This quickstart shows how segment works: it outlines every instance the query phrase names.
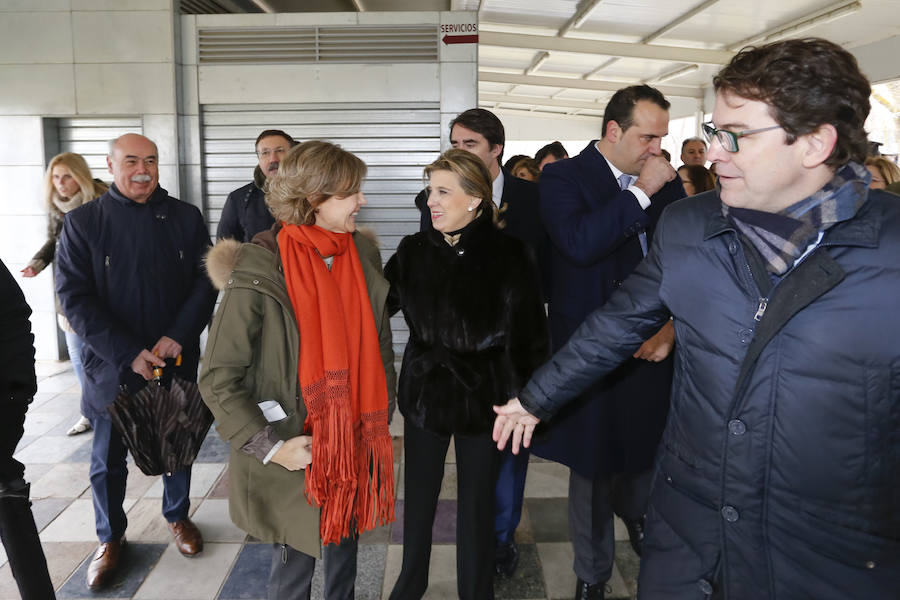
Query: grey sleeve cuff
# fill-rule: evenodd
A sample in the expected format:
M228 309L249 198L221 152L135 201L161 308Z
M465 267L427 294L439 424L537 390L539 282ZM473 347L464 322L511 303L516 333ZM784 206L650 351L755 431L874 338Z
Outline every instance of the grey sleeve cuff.
M278 436L272 427L267 425L266 427L255 434L246 442L241 447L241 451L247 454L254 456L263 463L267 464L284 442Z

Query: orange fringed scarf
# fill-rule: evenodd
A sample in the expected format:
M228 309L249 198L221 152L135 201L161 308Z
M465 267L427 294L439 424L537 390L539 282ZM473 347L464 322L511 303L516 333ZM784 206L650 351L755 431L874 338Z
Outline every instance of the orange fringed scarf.
M306 471L306 495L309 502L321 508L320 531L323 543L337 543L344 538L394 520L392 444L388 428L387 388L379 341L362 267L352 234L330 232L316 226L283 224L278 240L287 288L297 319L301 342L298 369L300 388L307 409L306 432L313 436L312 461ZM321 257L334 257L330 271Z

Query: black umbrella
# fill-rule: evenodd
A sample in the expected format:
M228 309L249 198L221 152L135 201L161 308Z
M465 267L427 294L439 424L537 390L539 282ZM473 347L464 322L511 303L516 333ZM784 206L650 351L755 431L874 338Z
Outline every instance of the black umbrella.
M124 385L114 403L108 408L114 425L120 433L138 468L147 475L169 474L192 465L213 421L213 416L202 400L197 385L174 375L165 383L162 376L162 369L154 368L155 378L134 394ZM180 365L181 359L180 355L176 360L176 366Z

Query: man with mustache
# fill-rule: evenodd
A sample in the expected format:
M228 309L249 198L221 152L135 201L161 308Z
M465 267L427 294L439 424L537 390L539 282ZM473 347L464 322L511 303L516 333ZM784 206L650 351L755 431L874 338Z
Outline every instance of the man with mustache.
M114 430L107 410L123 384L133 394L153 378L153 366L166 367L166 359L184 358L177 375L188 381L196 381L199 353L199 336L210 317L216 297L202 262L210 243L207 229L199 209L172 197L159 185L158 152L156 145L143 135L127 134L111 141L107 164L115 182L105 194L67 214L57 250L57 293L73 328L84 340L83 363L86 377L82 398L82 413L90 419L94 430L90 475L97 533L100 545L87 571L87 585L94 590L110 584L123 546L127 520L122 506L126 489L126 449L119 434ZM178 549L186 557L199 553L203 547L202 535L189 518L190 468L163 475L163 512Z
M254 169L254 180L228 194L216 232L217 239L230 238L244 242L250 242L257 233L269 229L275 222L265 203L265 194L263 190L266 180L277 172L281 160L289 149L298 143L283 130L270 129L262 132L256 140L255 151L258 158L258 164Z

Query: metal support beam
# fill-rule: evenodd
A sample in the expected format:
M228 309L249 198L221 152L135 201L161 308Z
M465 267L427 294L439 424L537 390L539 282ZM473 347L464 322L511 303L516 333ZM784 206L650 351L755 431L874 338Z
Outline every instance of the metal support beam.
M606 99L602 102L595 102L571 100L555 100L547 97L521 96L501 94L485 93L479 93L479 102L483 103L506 104L511 104L524 106L528 107L537 106L601 111L605 109L606 103Z
M814 13L777 26L755 35L744 39L730 46L729 50L739 50L748 45L771 42L789 36L796 36L800 33L815 26L833 21L856 12L862 8L862 2L858 0L844 1L827 6Z
M662 83L695 72L699 70L699 66L695 64L691 64L685 66L676 68L648 80L647 83Z
M706 1L680 16L662 27L641 39L640 43L646 44L657 39L676 27L720 1L718 0L706 0ZM583 77L589 79L600 71L617 62L619 58L612 58L602 64Z
M515 75L479 70L478 81L485 82L560 88L580 89L615 92L629 84L619 81L587 80L556 77L534 76ZM703 98L704 94L702 89L694 87L661 85L656 88L666 96L697 98Z
M704 64L725 65L735 54L730 51L628 43L519 34L502 33L482 30L479 34L479 46L496 46L537 50L578 53L668 61L689 62Z
M531 75L541 67L546 61L550 57L549 52L544 51L538 54L538 55L529 67L524 70L524 75Z
M694 8L675 19L642 39L640 43L648 43L662 36L681 24L692 18L701 12L719 2L719 0L707 0Z
M580 27L586 21L590 14L603 0L586 0L582 6L567 22L557 33L557 37L564 37L571 31Z

